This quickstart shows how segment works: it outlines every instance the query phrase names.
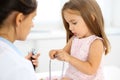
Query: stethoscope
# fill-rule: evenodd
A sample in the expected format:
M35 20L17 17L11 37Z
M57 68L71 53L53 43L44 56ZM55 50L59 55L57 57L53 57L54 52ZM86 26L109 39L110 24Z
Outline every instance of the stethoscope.
M51 68L52 64L52 60L50 58L49 63L49 80L53 79L50 77L52 76L51 73L52 66ZM63 77L64 71L65 62L63 61L62 63L62 67L61 78Z
M53 79L51 78L52 74L51 76L52 63L52 60L50 58L49 63L49 80ZM62 67L61 74L61 78L62 78L64 74L64 69L65 63L66 62L62 61ZM34 56L37 52L37 50L33 48L31 51ZM35 66L33 64L33 66L35 70ZM55 57L57 57L56 55Z
M37 50L33 48L32 49L30 52L33 54L31 55L36 55L37 54ZM33 64L34 71L36 69L35 65ZM33 60L32 56L30 60L32 61ZM29 52L28 51L28 53L29 53Z

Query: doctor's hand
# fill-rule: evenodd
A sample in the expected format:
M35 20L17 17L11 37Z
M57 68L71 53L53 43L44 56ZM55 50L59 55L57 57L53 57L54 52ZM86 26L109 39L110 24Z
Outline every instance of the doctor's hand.
M40 53L38 53L35 55L34 55L31 53L30 53L26 56L25 57L26 59L31 60L32 64L36 66L34 67L37 67L39 62L38 59L40 55ZM30 59L33 58L32 60Z

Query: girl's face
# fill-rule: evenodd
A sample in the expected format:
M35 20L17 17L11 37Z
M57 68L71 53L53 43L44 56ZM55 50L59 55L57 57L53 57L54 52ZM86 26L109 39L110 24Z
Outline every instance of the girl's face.
M33 24L33 19L36 14L36 11L34 11L34 12L30 14L26 17L24 19L20 24L20 25L17 29L17 40L25 40L31 29L34 25Z
M86 37L91 35L91 33L88 28L82 17L81 17L79 12L74 10L67 9L66 11L65 9L64 13L63 11L64 17L66 21L69 25L69 29L76 37L81 38Z

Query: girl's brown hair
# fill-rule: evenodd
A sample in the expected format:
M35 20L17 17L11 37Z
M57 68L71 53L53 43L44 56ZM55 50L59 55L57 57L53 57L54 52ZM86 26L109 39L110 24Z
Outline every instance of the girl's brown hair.
M66 2L63 7L62 10L62 17L65 29L66 29L67 35L67 42L73 35L72 33L69 29L69 24L65 21L64 16L64 11L68 9L75 11L79 11L80 15L80 17L81 15L83 19L91 32L97 36L101 37L103 40L104 45L106 49L105 50L105 54L107 54L109 52L110 48L110 44L105 33L104 28L104 22L102 13L100 8L97 2L95 1L97 0L71 0L67 2ZM94 17L94 21L93 19Z

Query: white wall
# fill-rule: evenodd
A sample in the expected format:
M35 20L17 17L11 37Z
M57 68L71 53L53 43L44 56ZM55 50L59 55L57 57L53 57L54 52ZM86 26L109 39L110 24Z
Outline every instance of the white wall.
M119 64L120 58L120 34L118 35L116 35L112 34L114 35L109 35L108 37L110 41L111 45L111 50L109 54L105 56L105 65L109 66L114 65L120 67L120 62Z
M120 19L120 14L119 16L120 12L120 8L119 10L120 4L120 0L97 0L102 10L105 22L105 27L115 27L113 28L118 27L120 28L120 21L119 23Z
M120 29L120 8L119 10L120 6L120 0L112 0L112 7L113 5L112 12L112 26L115 27L119 27Z

